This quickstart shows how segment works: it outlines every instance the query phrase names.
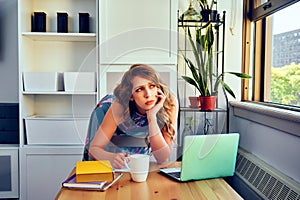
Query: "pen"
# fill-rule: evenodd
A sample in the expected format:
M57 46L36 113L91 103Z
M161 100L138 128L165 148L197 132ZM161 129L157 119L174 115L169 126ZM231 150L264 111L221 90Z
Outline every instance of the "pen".
M101 190L103 193L105 191L120 179L123 175L121 172L120 175L119 175L110 183L102 189Z

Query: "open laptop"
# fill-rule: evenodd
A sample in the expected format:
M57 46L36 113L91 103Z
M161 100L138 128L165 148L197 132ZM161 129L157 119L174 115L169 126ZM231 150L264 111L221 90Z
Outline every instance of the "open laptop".
M181 167L177 168L161 168L159 172L178 181L182 181L197 180L213 178L231 176L234 174L239 140L239 133L229 133L227 134L197 135L191 135L184 138Z

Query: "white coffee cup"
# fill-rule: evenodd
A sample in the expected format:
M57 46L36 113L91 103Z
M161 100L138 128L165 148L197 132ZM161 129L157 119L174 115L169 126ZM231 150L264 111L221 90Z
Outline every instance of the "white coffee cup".
M148 175L149 169L149 157L151 156L144 154L134 154L129 156L129 159L128 164L126 161L125 163L130 172L132 180L136 182L142 182L146 181Z

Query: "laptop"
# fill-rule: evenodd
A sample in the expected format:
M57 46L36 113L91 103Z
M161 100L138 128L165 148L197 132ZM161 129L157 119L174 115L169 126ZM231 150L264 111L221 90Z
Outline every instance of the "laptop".
M169 177L181 182L193 180L197 180L214 178L230 176L233 176L235 169L236 159L238 147L239 139L239 133L229 133L227 134L196 135L185 136L183 146L182 160L181 167L173 168L161 168L159 172Z

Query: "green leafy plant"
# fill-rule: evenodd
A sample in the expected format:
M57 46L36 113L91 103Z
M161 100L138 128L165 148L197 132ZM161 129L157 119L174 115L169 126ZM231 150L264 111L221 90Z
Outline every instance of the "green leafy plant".
M202 10L212 10L212 8L214 4L215 3L217 3L213 0L209 3L208 0L197 0Z
M231 88L223 81L225 74L230 74L240 78L250 78L252 77L244 73L230 72L224 72L217 76L213 72L214 68L213 57L213 53L214 35L212 23L208 22L202 29L205 28L205 34L201 34L201 28L196 31L196 43L193 39L189 27L186 33L189 41L191 45L192 51L195 58L195 63L192 62L187 56L183 56L186 63L192 74L192 76L181 76L184 80L195 87L199 91L201 96L216 96L220 85L222 86L222 88L235 98L235 95Z

